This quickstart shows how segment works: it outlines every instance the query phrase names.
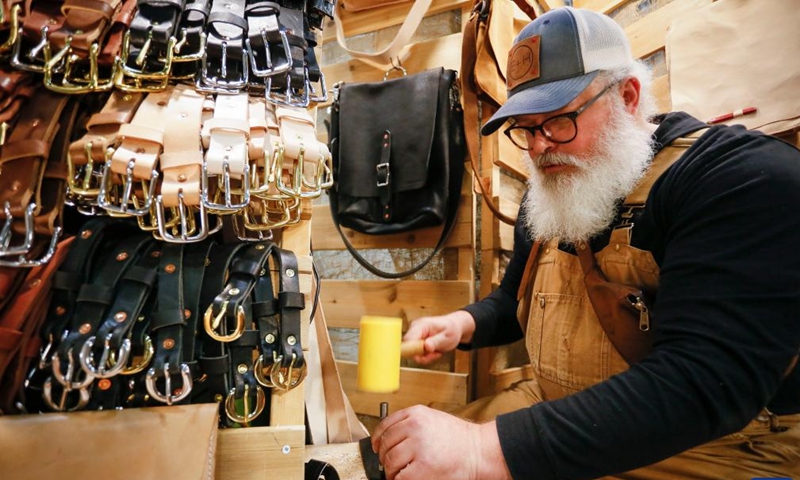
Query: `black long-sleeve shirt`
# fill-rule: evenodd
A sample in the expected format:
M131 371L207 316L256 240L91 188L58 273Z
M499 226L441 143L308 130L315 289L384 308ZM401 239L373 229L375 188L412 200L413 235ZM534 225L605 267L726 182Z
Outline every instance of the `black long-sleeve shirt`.
M645 466L744 427L766 405L776 414L800 413L800 367L784 380L783 373L800 348L800 151L776 139L741 127L716 126L708 130L653 186L645 208L633 227L632 246L652 252L660 268L660 283L653 309L654 348L649 356L626 371L581 392L497 417L497 427L504 455L514 479L589 479ZM523 336L516 317L516 293L532 243L523 225L516 225L514 252L499 289L483 300L465 307L477 321L471 348L509 343ZM662 116L654 136L658 146L705 126L684 112ZM604 248L609 232L591 241L594 252Z

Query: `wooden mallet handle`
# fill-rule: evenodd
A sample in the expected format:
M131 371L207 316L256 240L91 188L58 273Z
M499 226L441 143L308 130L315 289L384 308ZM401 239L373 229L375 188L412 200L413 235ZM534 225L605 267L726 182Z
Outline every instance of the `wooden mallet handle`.
M408 358L424 354L424 340L411 340L413 341L402 342L400 349L401 357Z

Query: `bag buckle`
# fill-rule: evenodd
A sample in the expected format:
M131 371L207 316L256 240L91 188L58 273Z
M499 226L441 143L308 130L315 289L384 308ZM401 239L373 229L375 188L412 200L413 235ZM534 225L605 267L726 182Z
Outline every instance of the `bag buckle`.
M387 162L376 165L376 170L378 178L376 186L380 187L385 187L389 185L390 181L390 164Z

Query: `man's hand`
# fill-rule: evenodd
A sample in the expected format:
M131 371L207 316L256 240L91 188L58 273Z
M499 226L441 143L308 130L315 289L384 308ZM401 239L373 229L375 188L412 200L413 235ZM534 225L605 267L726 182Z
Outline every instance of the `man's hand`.
M423 406L415 406L391 414L380 423L372 436L372 448L378 453L388 480L410 480L425 479L446 480L511 479L502 454L494 421L481 425L468 422L446 413Z
M426 365L440 358L443 354L453 350L461 343L470 343L475 327L475 322L472 316L466 311L460 310L445 315L426 317L422 317L413 321L404 336L404 341L419 340L424 340L424 354L414 357L415 362Z

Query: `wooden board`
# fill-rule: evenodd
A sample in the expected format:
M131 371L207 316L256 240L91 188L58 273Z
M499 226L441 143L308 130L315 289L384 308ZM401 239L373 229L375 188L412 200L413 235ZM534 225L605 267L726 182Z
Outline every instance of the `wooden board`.
M465 280L439 281L387 280L364 280L356 282L352 281L327 279L322 283L321 296L321 305L325 312L328 328L359 328L359 322L362 315L378 315L400 317L407 321L423 316L444 314L461 308L472 301L471 281Z
M215 478L219 480L260 480L267 479L304 480L304 458L305 428L302 424L293 426L223 429L219 431L216 454Z
M635 58L644 58L657 51L664 48L666 32L672 20L682 15L689 14L699 8L712 3L712 0L682 0L671 2L625 28L626 33L631 43L632 53Z
M341 11L340 20L346 37L383 29L389 27L402 24L411 8L412 2L397 4L356 12ZM463 7L470 5L472 2L468 0L433 0L426 14L428 16ZM328 20L323 29L323 42L336 41L336 32L332 20Z
M411 48L409 56L402 64L409 74L417 73L433 68L443 67L456 70L460 70L461 33L457 33L415 44ZM322 69L328 86L332 87L334 83L342 81L347 82L371 82L382 81L385 72L370 66L363 62L356 60L348 60L348 61L325 66ZM327 104L319 104L320 108L332 102L332 97Z
M467 386L468 374L442 372L412 368L400 368L400 388L397 392L386 394L367 393L357 391L357 364L354 362L336 361L342 378L343 387L356 413L374 416L378 416L380 402L387 401L391 412L419 404L428 405L432 404L453 406L466 404L468 391Z
M671 100L669 84L669 75L662 75L653 79L652 86L652 92L655 98L656 104L659 112L667 112L671 111Z
M575 8L583 8L592 10L603 13L608 13L623 5L631 0L574 0L573 4Z
M436 226L404 233L387 235L370 235L362 234L346 228L342 228L350 243L357 249L370 248L374 249L391 248L431 248L435 246L441 236L442 226ZM313 207L314 224L312 228L313 241L315 250L344 250L345 246L333 222L330 211L330 207L326 205L318 205ZM446 247L464 247L472 245L472 225L469 205L470 197L462 197L455 225L445 244Z

